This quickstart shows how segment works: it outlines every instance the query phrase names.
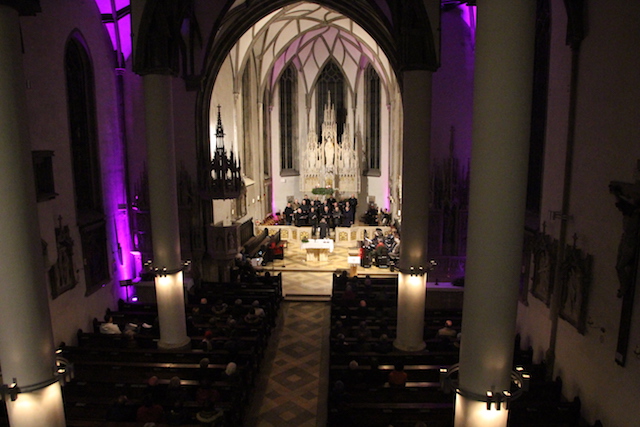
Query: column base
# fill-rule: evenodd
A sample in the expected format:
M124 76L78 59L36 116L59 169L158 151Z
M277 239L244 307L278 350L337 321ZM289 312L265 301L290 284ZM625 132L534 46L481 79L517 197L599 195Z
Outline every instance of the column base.
M191 340L188 336L183 342L179 343L170 343L162 341L163 340L158 341L157 345L159 349L168 350L187 350L191 349Z
M497 410L494 404L490 405L490 409L487 409L487 403L470 399L457 393L455 403L455 418L454 427L506 427L509 411L506 409Z
M418 352L422 351L426 348L426 344L424 341L422 342L417 343L413 345L404 345L398 342L399 341L394 341L393 345L396 350L407 352Z

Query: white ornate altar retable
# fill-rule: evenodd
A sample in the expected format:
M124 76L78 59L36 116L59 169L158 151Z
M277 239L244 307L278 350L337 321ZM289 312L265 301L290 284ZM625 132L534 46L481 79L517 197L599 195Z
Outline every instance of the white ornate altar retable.
M300 181L300 191L307 193L318 187L328 187L346 193L360 193L360 172L361 168L358 153L357 142L350 137L348 124L345 125L340 144L338 138L335 108L329 96L329 101L324 110L324 118L321 131L321 142L319 143L314 124L310 125L306 146L302 154L302 175Z

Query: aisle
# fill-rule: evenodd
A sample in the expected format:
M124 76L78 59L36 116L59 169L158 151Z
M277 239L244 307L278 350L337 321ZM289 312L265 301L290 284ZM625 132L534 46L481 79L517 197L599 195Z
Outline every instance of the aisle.
M252 404L245 423L245 427L324 427L326 423L326 406L329 348L330 306L329 302L309 302L283 301L278 320L278 325L271 338L252 399Z

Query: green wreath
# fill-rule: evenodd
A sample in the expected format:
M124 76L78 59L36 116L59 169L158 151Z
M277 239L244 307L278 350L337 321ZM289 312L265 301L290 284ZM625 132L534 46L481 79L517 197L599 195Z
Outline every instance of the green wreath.
M317 187L312 189L312 194L319 195L330 195L334 193L334 189L333 188Z

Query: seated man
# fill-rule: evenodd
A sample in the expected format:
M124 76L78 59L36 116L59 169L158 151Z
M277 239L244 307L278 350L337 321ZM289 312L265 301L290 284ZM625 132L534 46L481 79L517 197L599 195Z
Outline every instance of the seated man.
M99 329L101 334L121 334L121 330L117 324L113 323L113 317L109 315L105 315L105 322L100 325Z
M388 382L390 387L405 387L407 380L407 374L404 370L404 363L398 363L394 365L394 370L389 373L388 378Z
M445 323L444 327L438 330L437 336L451 339L455 339L457 336L457 331L452 328L453 324L451 320L446 320Z

